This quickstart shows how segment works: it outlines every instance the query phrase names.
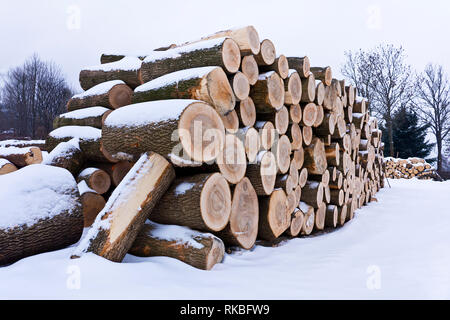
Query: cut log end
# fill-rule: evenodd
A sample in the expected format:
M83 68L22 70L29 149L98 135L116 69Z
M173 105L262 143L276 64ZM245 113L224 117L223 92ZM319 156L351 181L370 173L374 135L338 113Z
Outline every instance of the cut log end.
M221 173L226 180L233 184L235 184L242 180L245 175L247 162L246 159L246 153L244 145L242 141L234 135L230 134L225 137L225 145L222 152L218 155L217 163Z

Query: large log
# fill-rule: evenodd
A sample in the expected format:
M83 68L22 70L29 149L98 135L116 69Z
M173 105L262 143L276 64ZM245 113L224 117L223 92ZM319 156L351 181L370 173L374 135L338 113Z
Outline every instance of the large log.
M271 71L266 73L259 75L258 81L251 88L250 93L250 97L252 98L256 108L258 112L263 113L271 113L279 109L283 106L284 102L284 94L285 94L283 81L279 75L273 71Z
M226 74L220 67L208 67L210 66L177 71L162 76L148 82L136 88L133 95L132 103L137 103L149 101L172 99L191 99L204 101L214 107L219 114L224 115L234 109L236 100Z
M8 173L13 172L17 170L17 167L9 161L5 159L1 158L0 159L0 175L3 175Z
M256 241L258 230L259 211L258 198L254 188L248 178L244 178L234 187L231 208L230 220L225 228L216 234L226 243L232 245L239 246L245 249L251 249Z
M313 140L310 145L304 148L305 153L304 166L308 169L308 173L315 174L322 174L327 168L327 160L324 145L320 139L316 137Z
M223 147L225 136L225 131L222 120L214 109L203 102L190 100L176 100L164 100L135 104L113 111L106 120L102 132L102 141L104 149L116 160L132 160L145 151L154 151L168 158L172 154L182 159L192 160L200 162L206 162L215 160Z
M0 158L3 158L14 164L17 167L22 167L33 164L38 164L42 162L42 153L40 149L36 147L26 147L22 148L14 147L0 147Z
M85 68L81 70L79 77L80 86L85 90L87 90L99 84L113 80L121 80L126 83L129 87L134 88L143 83L140 73L140 70L142 62L138 57L125 57L118 61Z
M97 128L101 129L104 121L111 111L110 109L103 107L88 107L90 108L81 109L61 114L54 119L53 124L54 129L65 126L73 126L71 125L80 126L88 126Z
M132 245L140 229L160 198L165 193L175 176L173 168L168 161L161 156L153 152L149 152L142 155L130 171L111 195L104 208L98 215L95 221L72 255L72 258L80 257L84 252L92 252L105 258L120 263Z
M255 59L253 55L243 56L241 63L241 70L247 77L250 85L254 85L258 79L259 73L259 69Z
M307 78L310 73L310 62L308 56L303 56L305 57L287 57L288 62L289 66L291 69L295 69L299 74L301 78Z
M273 153L269 151L261 151L257 156L256 163L251 163L247 166L246 175L249 179L255 190L258 195L270 195L274 188L276 177L277 172L277 168L276 159Z
M146 57L142 63L141 72L141 76L143 83L153 80L166 74L181 70L200 67L211 66L218 66L223 68L225 72L233 74L238 71L241 60L241 56L239 48L235 41L229 38L219 38L188 44L183 46L170 49L166 51L154 51Z
M177 259L194 267L205 270L210 270L215 264L220 263L223 259L225 251L225 247L222 240L211 234L198 232L182 226L160 224L147 220L140 230L129 252L134 255L143 257L160 256L165 256Z
M111 185L111 179L109 175L104 171L98 168L92 167L88 167L81 171L77 178L77 182L85 181L86 185L97 193L102 194L106 193L109 189Z
M100 106L113 109L116 109L131 103L132 95L134 91L121 80L113 80L107 82L101 83L80 94L75 95L68 101L66 106L68 111L74 111L80 109L96 106Z
M79 138L74 138L66 142L59 143L49 154L46 158L44 164L57 167L63 168L67 170L73 174L71 175L77 176L81 169L85 161L85 157L84 157L79 145Z
M287 211L287 200L285 192L281 189L277 189L268 197L260 197L259 202L260 210L259 217L258 238L270 241L274 240L289 228L290 220L290 215Z
M37 147L41 149L42 151L46 151L45 146L45 140L23 140L10 139L6 140L0 141L0 147L15 147L19 148L30 147Z
M229 221L231 210L231 193L227 180L219 173L201 174L185 177L177 178L158 204L153 211L150 217L155 222L166 224L184 225L198 230L211 231L220 231L224 229Z
M61 249L77 242L81 236L83 229L83 223L82 208L79 199L79 194L75 180L69 172L63 169L44 165L36 164L0 177L0 202L2 206L0 217L0 265L8 264L28 256L49 251Z

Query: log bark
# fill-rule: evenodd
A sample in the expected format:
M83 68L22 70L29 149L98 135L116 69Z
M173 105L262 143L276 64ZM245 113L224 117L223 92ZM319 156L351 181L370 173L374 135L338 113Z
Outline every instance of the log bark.
M259 204L260 210L259 217L258 238L270 241L274 240L289 228L290 220L290 214L287 213L287 198L285 193L282 189L277 189L268 197L261 197L259 200Z
M140 230L129 252L134 255L143 257L164 256L174 258L199 269L208 270L212 269L215 264L220 263L223 259L225 251L225 247L222 240L211 234L198 232L182 226L158 224L147 220Z
M324 114L323 120L320 125L314 128L314 133L319 136L321 137L325 137L334 133L336 122L336 118L334 113L327 113L329 112L325 113Z
M310 73L310 62L308 56L303 56L305 57L287 57L288 63L290 68L296 70L299 74L301 78L307 78Z
M100 169L92 167L89 167L80 172L78 176L77 181L79 184L81 181L85 181L86 185L100 195L106 193L109 189L111 185L111 179L109 175L104 171Z
M100 106L112 109L116 109L131 103L133 93L132 89L120 80L116 80L99 84L80 94L74 96L68 101L66 106L68 111L73 111L96 106Z
M270 195L274 189L275 182L277 170L276 159L273 153L269 151L261 151L257 156L256 163L251 163L247 166L246 175L249 179L257 194L262 196L265 195Z
M327 160L324 145L320 139L315 137L309 146L304 148L305 154L304 167L308 168L308 173L313 174L321 174L326 171L327 167Z
M241 70L247 77L248 81L250 85L254 85L258 79L259 74L259 70L258 65L253 55L247 55L242 58L241 65Z
M341 206L344 204L344 191L341 189L331 189L330 192L331 198L330 203L334 205Z
M239 122L240 125L244 127L253 127L256 121L256 110L255 105L253 101L249 96L248 98L241 101L239 103L238 107L234 108L238 116Z
M302 83L302 93L301 102L307 103L312 102L314 102L315 98L316 90L315 78L313 74L311 73L305 78L303 78Z
M325 85L330 86L332 82L332 72L331 67L327 66L328 67L311 67L310 70L314 75L316 79L321 80Z
M366 109L366 100L358 97L358 98L355 99L353 106L353 112L358 113L360 113L365 114L367 110Z
M12 263L25 257L54 250L62 249L77 242L81 236L83 229L82 207L79 198L79 194L75 180L68 171L58 168L38 164L30 166L9 174L0 176L0 186L8 186L2 189L0 200L2 204L2 213L0 217L0 265Z
M259 67L260 66L267 66L271 65L275 62L276 56L276 52L274 44L268 39L264 39L261 43L259 53L255 55L255 59Z
M284 84L285 92L285 104L290 105L298 105L301 99L302 93L302 83L299 75L297 71L293 69L289 69L288 74L288 76L283 80Z
M61 114L54 119L53 124L54 129L65 126L88 126L97 128L101 129L104 121L111 111L110 109L102 107L91 107L62 114Z
M328 205L326 206L325 221L325 226L328 227L334 228L337 226L339 214L338 207L334 205Z
M120 263L132 245L140 229L148 217L175 177L175 173L173 168L168 161L161 156L152 152L148 152L143 154L133 167L131 171L119 185L110 197L104 208L97 217L91 228L79 245L73 254L72 258L80 257L84 252L92 252L109 260Z
M259 76L258 80L255 85L251 87L250 91L250 95L255 105L257 112L264 113L271 113L275 111L280 109L284 103L284 84L282 79L276 72L270 71Z
M325 151L327 162L330 165L335 167L339 166L340 156L340 148L338 143L334 142L329 145L330 146L325 146Z
M234 187L232 201L230 219L226 227L221 231L216 234L227 244L239 246L245 249L251 249L255 243L258 232L259 209L258 198L256 192L248 178L244 178Z
M73 138L72 140L58 144L49 154L46 159L45 164L52 166L63 168L71 172L73 176L77 176L81 169L85 161L83 154L79 146L79 141L77 138Z
M0 175L2 175L13 172L17 170L17 167L9 161L5 159L0 158Z
M104 149L117 161L134 159L142 153L148 151L153 151L167 157L172 154L182 159L191 160L198 162L207 162L215 160L223 148L225 133L223 123L217 112L211 107L203 102L188 100L162 100L131 105L114 111L106 119L102 132L102 140Z
M222 67L225 72L232 74L238 71L241 60L241 56L239 48L235 41L229 38L218 38L197 43L193 43L174 48L161 52L154 52L146 57L142 63L141 72L141 76L143 83L147 82L169 73L186 69L209 66L217 66Z
M345 205L338 207L338 224L341 226L343 226L345 223L347 215L347 204L343 204Z
M79 77L80 86L85 90L87 90L97 85L108 81L117 80L121 80L133 89L142 84L143 83L140 72L142 62L139 58L128 56L118 61L91 67L81 70Z
M319 208L319 205L323 202L324 188L322 183L321 182L313 181L307 181L305 185L302 189L301 201L305 202L311 206L315 208Z
M186 226L194 229L206 231L220 231L225 228L230 218L231 208L231 192L227 180L219 173L211 174L198 174L193 176L178 178L164 195L151 214L150 218L156 222L166 224L173 224Z
M22 167L33 164L37 164L42 162L42 153L40 149L36 147L27 147L23 148L13 147L0 147L0 158L3 158L14 164L17 167Z
M287 194L291 194L294 189L296 185L295 185L293 180L291 176L289 174L285 174L283 175L277 175L275 182L275 188L279 188L283 189L286 193Z
M101 64L105 64L119 61L125 57L127 56L125 54L111 53L103 53L100 58L100 62ZM144 56L136 56L141 60L142 60L146 57ZM170 48L168 46L166 50ZM156 49L155 50L156 52Z
M261 65L260 69L262 72L275 71L282 79L286 79L288 77L289 73L289 65L287 59L284 55L279 55L272 64L268 65Z
M148 82L136 88L133 95L132 103L171 99L190 99L203 101L214 107L219 114L224 115L233 110L235 105L236 99L233 93L233 89L223 69L219 67L201 67L197 68L176 71L162 76ZM244 80L244 90L247 84L247 91L250 89L244 75L241 73L236 73L240 76L236 82L238 91L238 94L243 94L240 86Z

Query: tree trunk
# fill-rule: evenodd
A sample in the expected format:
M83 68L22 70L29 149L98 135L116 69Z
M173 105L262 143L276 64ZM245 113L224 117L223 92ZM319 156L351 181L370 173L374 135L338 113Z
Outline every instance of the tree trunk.
M111 110L103 107L92 107L61 114L54 119L53 124L54 129L65 126L88 126L97 128L101 129L104 121L108 115L112 112Z
M113 193L106 204L104 209L100 212L90 230L73 254L72 258L80 257L83 252L92 252L105 258L120 263L132 245L140 229L159 200L166 191L173 180L175 176L173 168L168 161L161 156L153 152L149 152L142 155L133 167L128 175L119 185Z
M277 73L270 71L259 76L258 80L255 85L251 87L250 92L250 96L254 102L257 111L261 113L271 113L279 109L283 106L284 102L284 85L283 80L279 77Z
M12 263L22 258L41 253L64 248L78 241L83 231L83 223L82 208L79 199L79 193L75 181L68 171L58 168L42 165L34 165L6 175L0 176L0 185L7 186L0 195L0 203L2 203L2 214L0 218L1 225L0 230L0 265Z
M153 80L166 74L181 70L200 67L211 66L218 66L223 68L225 72L232 74L238 71L241 60L240 50L236 42L229 38L218 38L198 43L193 43L179 47L160 52L153 52L143 60L141 70L141 78L143 83Z
M225 247L222 240L210 234L198 232L182 226L158 224L147 220L140 230L129 252L134 255L143 257L160 256L165 256L177 259L194 267L199 269L208 270L212 269L215 264L220 263L223 259L225 251Z
M235 105L236 100L226 74L220 67L203 67L177 71L161 76L140 86L135 89L132 99L132 103L136 103L159 100L176 99L190 99L203 101L214 107L219 114L224 115L233 110Z
M80 94L74 96L67 102L67 111L73 111L90 107L99 106L114 109L116 109L131 103L133 93L132 89L120 80L116 80L99 84Z
M115 187L117 187L123 179L133 166L134 164L133 162L125 161L120 161L116 163L92 163L92 166L97 167L102 170L108 173L110 177L112 185Z
M231 208L230 220L225 228L216 234L226 243L232 245L239 246L245 249L251 249L253 246L256 240L258 232L259 208L258 199L256 192L248 178L244 178L234 187Z
M142 153L148 151L154 151L166 157L177 151L182 151L183 155L173 154L179 158L200 162L208 162L216 159L223 146L225 134L223 123L216 111L206 103L189 100L163 100L132 105L113 111L106 120L102 132L103 148L116 160L132 160Z
M334 228L337 226L338 218L339 214L338 207L334 205L327 205L326 208L325 222L325 226L328 227Z
M27 147L23 148L11 147L0 147L0 158L3 158L14 164L17 167L23 167L32 164L42 163L42 153L40 149L36 147Z
M118 61L91 67L81 70L79 77L80 86L85 90L87 90L97 85L108 81L117 80L121 80L133 89L142 84L142 79L140 74L140 70L142 62L138 57L125 57Z
M259 220L258 237L261 239L271 241L277 238L285 231L289 228L290 220L290 214L287 213L287 205L286 207L287 200L285 192L281 189L277 189L268 197L261 197L259 200L260 211L259 216Z
M174 224L186 226L194 229L208 231L220 231L225 228L230 218L231 208L231 193L227 180L219 173L211 174L198 174L193 176L180 178L176 179L172 185L155 208L150 217L155 222L166 224Z
M270 195L274 188L277 170L276 158L272 152L268 151L261 151L257 156L256 163L251 163L247 165L246 175L255 189L257 195Z

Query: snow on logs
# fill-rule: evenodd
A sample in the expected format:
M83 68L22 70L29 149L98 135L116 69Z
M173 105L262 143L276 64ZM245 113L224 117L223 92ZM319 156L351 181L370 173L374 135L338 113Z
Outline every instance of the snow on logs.
M17 167L23 167L32 164L38 164L42 162L42 153L39 147L25 147L21 148L17 147L0 147L0 157L7 160L12 163Z
M57 144L45 159L45 164L52 166L63 168L71 172L75 176L79 173L85 161L85 158L80 148L79 139L77 138L73 138L68 141Z
M112 261L120 262L131 247L140 229L158 202L174 179L175 175L173 168L167 160L155 153L149 152L142 155L111 195L102 211L98 214L93 224L74 252L72 258L80 257L84 252L92 252Z
M73 125L78 126L88 126L96 128L101 129L104 121L109 114L113 110L103 107L98 106L94 107L90 107L69 112L61 114L54 119L53 124L53 128L56 129L60 127Z
M0 158L0 175L1 175L16 171L17 169L17 167L9 161L5 159Z
M34 164L9 174L0 176L0 201L2 205L2 214L0 214L0 265L11 263L24 257L53 250L61 249L78 241L81 236L83 228L83 222L82 209L76 182L70 173L64 169L38 164Z
M146 151L152 151L169 158L172 152L183 152L182 156L174 153L174 156L199 162L206 162L215 160L223 148L225 137L225 130L219 114L210 106L203 102L194 100L184 100L174 99L140 103L124 107L114 111L106 118L102 131L102 146L114 160L131 160Z

